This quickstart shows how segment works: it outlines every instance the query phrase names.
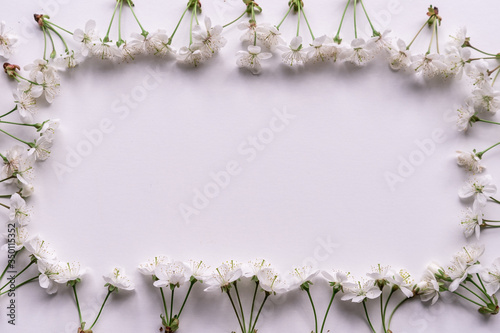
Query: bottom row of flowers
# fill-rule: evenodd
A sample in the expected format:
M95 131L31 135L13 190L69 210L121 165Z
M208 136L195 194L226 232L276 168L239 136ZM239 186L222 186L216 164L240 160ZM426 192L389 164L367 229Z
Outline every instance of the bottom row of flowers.
M419 282L415 282L405 270L396 271L387 266L376 265L362 280L355 280L350 274L335 270L321 271L308 267L294 268L288 275L280 275L266 260L260 259L243 264L233 261L229 261L212 270L201 261L191 261L187 262L173 261L164 256L159 256L138 266L140 273L151 277L153 286L159 289L163 305L161 320L162 328L167 332L176 332L179 328L179 321L193 287L197 283L205 285L205 291L218 291L227 296L235 313L241 333L257 333L256 325L266 302L271 297L297 289L303 291L309 299L314 317L313 333L326 332L325 325L335 296L340 293L342 301L351 301L362 305L368 326L372 332L377 332L370 318L366 303L370 300L380 298L381 329L385 333L390 332L392 318L403 303L418 296L425 302L429 301L433 304L438 300L441 293L450 292L478 307L480 314L498 314L500 309L495 295L500 288L500 258L496 259L490 268L482 267L478 259L484 252L484 245L472 244L464 247L454 255L452 260L446 268L434 263L429 265ZM84 272L79 263L67 263L57 261L54 253L44 241L36 237L24 243L23 247L14 251L8 248L10 261L2 274L0 280L14 263L18 254L24 250L29 254L31 260L27 266L0 288L0 295L4 295L29 283L38 280L41 287L51 294L56 292L60 284L72 288L80 323L79 333L90 333L96 324L109 297L120 290L134 290L134 285L121 268L115 268L112 273L104 277L107 294L97 316L91 324L87 324L82 317L77 290ZM323 317L319 317L310 290L314 280L320 278L332 287L331 299ZM251 310L246 316L238 286L245 282L255 284L251 305ZM174 291L187 284L181 307L174 310ZM31 265L37 265L39 271L37 275L16 284L20 277ZM170 292L170 302L166 298L166 292ZM394 304L389 307L392 298Z

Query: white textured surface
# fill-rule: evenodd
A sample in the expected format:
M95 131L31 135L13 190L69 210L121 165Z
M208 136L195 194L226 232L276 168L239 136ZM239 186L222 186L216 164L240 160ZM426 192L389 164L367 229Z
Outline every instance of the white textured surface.
M453 82L424 84L407 74L391 72L382 59L360 69L345 65L314 65L290 69L280 64L278 54L265 64L263 74L257 77L236 68L234 54L240 49L239 32L234 26L225 32L229 42L219 55L195 70L178 65L173 61L142 59L133 64L113 65L92 60L63 77L63 95L48 109L39 114L63 119L51 159L38 167L33 230L50 240L62 260L77 260L91 269L79 290L85 317L93 317L105 293L100 276L116 265L123 266L137 280L137 291L131 295L120 294L109 303L95 331L154 332L159 328L160 299L157 291L135 269L138 263L161 253L180 260L203 259L214 267L227 258L244 261L264 256L282 271L310 262L320 267L343 269L360 277L378 263L408 269L418 280L428 262L435 259L443 264L466 242L457 223L462 205L456 194L464 179L464 171L455 166L455 149L485 148L498 139L494 127L479 125L466 137L457 133L449 116L468 91L463 84ZM399 311L392 326L395 332L490 332L500 327L496 317L486 321L470 306L450 297L431 309L414 302ZM50 297L34 284L20 290L18 297L18 326L13 329L0 320L1 331L14 332L36 331L55 333L75 332L77 316L72 296L67 290ZM479 12L464 11L465 1L437 1L444 18L441 39L465 24L474 43L490 51L498 46L492 32L499 30L497 2L487 0ZM198 285L185 310L181 332L228 332L238 327L227 299L218 294L204 294ZM294 292L269 304L259 322L259 332L309 332L313 318L304 294ZM53 21L71 30L83 26L89 17L95 19L101 32L107 27L114 2L108 4L81 2L58 5ZM211 174L224 170L234 160L240 173L187 224L178 210L181 204L192 204L194 192L211 182ZM161 26L171 32L182 11L185 0L169 5L157 0L146 2L136 0L136 12L148 30ZM385 172L397 172L401 157L407 159L419 149L417 142L427 142L437 130L445 137L407 179L391 191L384 178ZM395 35L409 41L425 19L426 3L401 0L400 12L386 21ZM310 1L305 4L309 20L317 35L335 32L345 1ZM86 141L85 133L99 128L103 118L112 123L112 130L60 181L54 170L56 163L67 163L68 156ZM359 306L336 302L327 326L334 332L368 331ZM2 19L14 27L34 26L30 15L54 9L25 0L2 5ZM250 143L284 108L295 117L251 158ZM239 0L215 1L203 5L214 23L226 23L239 15L243 9ZM29 39L12 61L23 65L42 54L42 35ZM263 0L261 21L277 23L286 12L286 2ZM483 262L488 264L500 254L497 232L485 232L480 240L488 245ZM320 314L327 308L328 288L320 283L313 288ZM2 110L10 107L9 96L14 84L0 80ZM497 151L485 159L490 172L499 180ZM143 101L133 102L143 83L156 85ZM187 41L188 25L186 20L173 42L179 47ZM367 3L372 14L387 12L388 2ZM281 28L289 40L295 31L294 15ZM352 38L352 17L348 16L343 30L345 41ZM136 25L125 10L125 32L136 31ZM424 51L428 45L428 36L418 38L414 48ZM132 96L132 103L127 105L124 95ZM155 70L160 73L155 81L150 72ZM386 22L381 13L375 21Z

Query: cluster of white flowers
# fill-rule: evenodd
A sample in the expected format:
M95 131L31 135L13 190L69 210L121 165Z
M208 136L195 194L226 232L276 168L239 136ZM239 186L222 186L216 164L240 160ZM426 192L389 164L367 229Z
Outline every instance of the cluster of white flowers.
M2 57L5 59L9 59L10 57L13 53L15 48L15 44L17 43L17 37L11 33L11 29L9 29L4 21L0 21L0 57Z

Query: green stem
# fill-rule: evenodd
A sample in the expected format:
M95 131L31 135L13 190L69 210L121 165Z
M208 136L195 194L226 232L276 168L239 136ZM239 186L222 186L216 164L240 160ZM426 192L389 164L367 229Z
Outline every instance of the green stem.
M103 40L104 43L109 42L109 36L112 25L113 22L117 11L119 6L122 2L121 0L119 1L117 1L109 26L106 34Z
M255 288L252 301L250 316L249 325L249 333L251 333L252 322L254 310L255 302L258 289L259 285L259 281L255 281Z
M14 287L15 291L24 285L25 285L37 279L39 279L38 278L40 274L38 274L38 275L32 278L25 281ZM7 291L0 293L0 296L10 292L12 290L7 290Z
M418 36L426 26L427 25L429 24L429 20L431 19L428 19L420 29L409 44L407 46L406 50L409 50L411 46L414 42Z
M358 38L357 29L357 13L356 8L357 10L357 0L354 0L354 24L355 36L356 40Z
M276 27L279 30L280 27L288 16L291 11L293 7L293 4L292 4L284 17Z
M485 287L483 282L479 274L477 272L476 275L482 287L481 291L486 295L490 302L493 302L492 298L488 294Z
M492 197L489 198L494 202L498 204L500 204L500 201Z
M47 34L45 29L43 27L42 30L44 37L44 44L43 59L47 61L48 60L46 56L47 48Z
M390 300L395 291L394 289L391 289L391 291L387 299L384 307L383 314L384 320L387 312L387 308Z
M315 40L315 37L312 30L307 18L307 17L303 8L302 9L302 13L308 27L310 33L313 40Z
M266 292L265 297L260 307L253 325L251 331L248 333L254 333L255 331L255 327L256 325L262 310L267 300L270 295L270 293Z
M485 52L476 48L469 44L470 45L467 45L465 46L473 49L485 55L496 57L497 55Z
M22 140L7 132L1 129L0 128L0 132L1 132L20 142L25 144L32 148L32 144Z
M52 27L53 26L48 25L48 29L50 29L52 31L59 37L63 44L65 48L65 52L68 53L69 53L69 48L65 40L59 32Z
M481 226L487 228L500 228L500 226L497 225L497 226L486 224L483 223Z
M0 207L1 206L5 208L10 209L10 207L4 204L0 203Z
M235 289L239 306L241 314L242 319L242 323L243 327L246 327L246 325L244 313L240 297L239 292L237 285L237 281L235 281L234 284Z
M240 317L237 311L236 307L230 294L230 292L231 291L227 290L227 294L229 298L232 305L233 309L234 310L239 324L242 331L242 333L245 333L245 330L241 322Z
M223 28L225 28L235 23L241 19L247 12L246 9L239 17L232 21L227 24L223 25ZM252 9L253 11L253 7L252 5Z
M387 326L387 330L390 331L390 327L392 320L393 317L395 313L399 308L402 305L411 298L405 298L399 303L398 304L394 309L391 314L389 318Z
M73 290L76 303L79 316L79 318L80 326L84 325L83 324L82 316L79 302L76 289L76 284L73 285Z
M44 28L46 32L49 37L52 46L52 50L53 50L50 56L51 59L55 58L56 54L56 50L54 41L52 36L50 32L47 28L43 27L43 30Z
M170 311L170 318L169 320L171 324L173 317L173 308L174 298L175 290L175 286L173 287L171 287L171 294Z
M191 14L190 29L190 40L189 45L191 46L193 42L193 33L192 35L193 28L193 24L196 8L196 4L195 7L192 12Z
M305 290L307 294L311 304L314 316L315 322L315 333L318 333L318 324L316 311L315 306L310 293L309 288L305 289Z
M118 38L117 45L118 47L122 45L122 44L126 42L122 40L121 33L122 12L123 5L123 1L120 1L120 4L118 18Z
M174 37L186 13L189 9L191 7L187 7L184 11L181 17L176 26L176 27L170 37L168 43L168 45L171 45L173 37Z
M374 27L370 19L367 11L362 0L360 0L360 2L361 4L366 17L369 23L373 33L373 36L379 36L380 34Z
M499 145L500 145L500 142L497 143L481 152L477 153L477 156L481 158L483 157L481 156L485 154L485 153Z
M137 17L134 10L133 9L133 5L132 5L130 0L127 0L127 4L128 3L133 15L139 26L141 30L142 34L145 38L147 37L149 33L144 29Z
M384 333L388 333L387 332L385 321L384 305L383 302L383 292L380 296L380 305L381 319L384 332Z
M165 315L165 321L169 320L168 319L168 313L167 306L164 293L163 288L164 287L160 287L160 291L161 293L162 299ZM171 323L166 323L169 324Z
M366 306L366 300L363 300L362 302L365 314L369 325L373 333L376 333L375 329L374 329L370 319L368 313ZM355 0L355 4L356 2L356 0Z
M487 123L491 124L500 125L500 123L487 120L481 119L476 119L476 121Z
M459 285L464 288L464 289L468 291L482 301L486 304L488 304L488 302L486 301L476 293L469 288L462 284Z
M9 177L8 177L4 179L0 180L0 183L4 182L8 180L16 178L16 176L11 176Z
M112 292L113 291L108 290L108 292L105 298L98 314L95 320L91 326L90 326L89 330L91 330L95 325L100 317L100 316L107 301Z
M489 220L483 219L483 222L489 222L500 223L500 220Z
M297 28L297 32L296 36L298 37L300 33L300 26L301 14L302 10L301 12L301 7L299 4L298 9L298 13Z
M337 292L339 291L334 290L330 301L325 314L323 322L321 328L320 333L323 333L324 327L326 323L327 318L329 314L331 307Z
M492 81L492 85L493 87L500 73L500 70L497 69L497 73Z
M53 23L54 22L44 21L47 23L52 26L57 28L71 35L73 35L73 33Z
M24 126L33 127L37 127L37 125L35 124L28 124L12 122L2 121L0 119L0 123L15 125Z
M470 299L465 296L464 296L459 293L455 291L456 292L452 292L455 294L463 298L476 305L480 307L483 307L484 305L478 303Z
M438 55L440 53L439 44L439 40L438 25L436 20L434 26L435 26L436 40L436 47Z
M18 277L23 273L31 266L36 262L33 259L27 266L13 277L13 280L17 279L17 277ZM11 283L9 282L8 282L0 288L0 292L1 291Z
M0 119L5 117L16 111L18 109L18 105L16 105L12 110L0 116Z
M431 37L431 39L429 45L428 50L426 54L430 54L431 49L434 39L436 31L435 29L436 21L434 21L434 25L433 30Z
M183 302L179 312L177 316L177 318L179 318L187 301L187 300L196 281L191 281L191 283L185 298Z
M334 40L340 44L340 33L344 20L347 10L351 1L352 0L348 0L342 16L340 24L336 35L334 39L336 39Z

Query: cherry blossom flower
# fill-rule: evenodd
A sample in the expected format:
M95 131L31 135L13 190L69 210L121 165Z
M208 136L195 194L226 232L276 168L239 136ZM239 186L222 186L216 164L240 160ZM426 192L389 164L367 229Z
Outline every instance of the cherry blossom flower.
M243 272L240 264L239 264L233 261L220 265L208 280L206 281L209 286L204 290L206 291L227 290L230 286L231 283L239 279L243 274Z
M375 286L374 280L370 280L362 283L361 281L355 282L346 282L343 284L344 288L344 294L340 300L346 301L350 300L355 303L360 303L366 299L375 299L379 297L382 293L379 287Z
M113 290L117 289L118 290L127 290L129 291L135 289L134 285L124 272L124 270L120 268L114 268L112 272L110 274L103 276L104 281L106 282L106 286L111 287L112 287Z
M29 238L29 232L28 228L24 227L16 227L15 230L15 234L14 239L10 238L10 234L3 234L4 237L9 240L8 243L4 244L1 248L1 250L7 252L11 247L15 252L19 251L24 248L24 244L26 243Z
M243 272L242 276L249 278L251 278L257 276L258 272L263 269L266 268L271 268L271 265L264 259L257 259L255 260L250 262L246 264L242 265L242 272Z
M470 65L469 60L471 57L471 50L467 48L451 48L447 50L447 54L444 59L450 73L450 74L455 75L458 79L462 78L464 70Z
M468 180L464 186L460 189L458 194L460 198L465 199L473 197L474 198L474 202L481 206L485 206L487 201L489 197L495 195L497 191L497 186L493 184L493 180L491 175L486 175L481 177L474 177Z
M485 168L481 163L481 159L477 156L476 152L471 152L457 151L458 156L457 157L457 163L458 165L463 167L468 171L475 173L479 173L483 172Z
M464 212L461 220L461 224L464 230L462 231L467 238L475 234L478 240L480 236L480 227L483 222L483 214L479 208L475 204L472 208L468 207L466 211Z
M374 58L374 43L367 43L363 38L358 38L351 41L351 48L346 48L342 56L345 60L353 64L358 66L362 66L366 64Z
M442 55L438 54L426 54L422 55L417 55L412 57L412 63L411 68L417 73L421 73L425 76L430 78L438 76L445 76L448 69L447 65L444 61Z
M48 262L41 260L37 264L40 273L39 278L39 284L41 288L45 289L48 294L52 294L56 293L58 289L58 285L55 281L55 279L59 274L61 268L58 263Z
M41 136L35 140L34 147L30 149L29 150L28 154L34 156L36 160L39 160L43 161L49 158L51 152L50 149L52 146L52 138L49 136L43 135Z
M269 24L263 24L256 28L257 33L257 37L260 42L269 49L273 51L280 45L284 45L286 43L281 36L281 33L276 27ZM249 41L253 43L253 39Z
M305 266L298 268L294 268L290 275L290 290L296 289L300 287L301 288L304 284L308 284L312 282L310 281L317 276L320 272L318 269L315 269L309 266Z
M111 60L115 58L121 58L122 56L121 50L115 45L108 42L103 42L102 40L93 44L90 50L93 56L103 60Z
M171 262L171 261L168 257L164 256L158 256L144 263L141 263L138 267L139 272L144 275L149 276L154 276L155 269L161 265L165 265Z
M438 282L434 274L430 271L426 269L421 280L416 287L417 294L421 296L420 297L423 302L427 302L431 300L431 304L434 305L439 298L440 292L440 287Z
M377 36L372 37L368 42L369 43L373 43L374 52L378 52L384 50L389 53L395 48L392 44L392 37L387 36L392 32L390 31L392 30L388 29L381 33Z
M54 276L54 281L60 284L64 284L70 282L78 282L85 273L85 269L82 268L79 262L59 262L58 265L59 267L57 276Z
M302 42L302 37L298 36L293 38L288 47L281 45L277 48L284 52L282 55L282 61L286 64L292 66L295 64L304 64L307 60L307 53L303 47Z
M476 112L488 112L494 114L500 109L500 91L493 90L493 88L489 85L484 85L479 89L477 89L472 92L473 96L474 104Z
M473 85L474 85L480 88L484 85L491 85L491 78L488 71L488 63L484 59L480 59L482 60L475 61L472 65L465 68L465 72L473 81Z
M209 266L208 266L202 261L197 261L191 260L185 264L190 270L191 272L191 277L196 279L196 280L201 282L205 281L210 277L207 273Z
M84 59L84 55L80 52L76 52L72 51L64 55L59 57L54 60L54 66L59 70L63 71L70 68L74 68L80 64L81 64Z
M286 284L279 276L279 274L272 268L267 267L262 269L258 271L257 275L256 275L259 282L260 287L266 292L272 294L282 294L288 291Z
M49 262L53 262L56 258L55 252L51 249L49 244L43 240L39 236L35 236L35 237L29 240L25 243L25 247L28 252L38 260Z
M406 43L402 39L398 39L397 44L397 51L395 47L391 49L389 59L389 64L390 68L396 71L398 70L405 69L409 68L412 62L411 57L412 57L410 52L407 48Z
M226 45L227 41L221 34L223 29L221 25L217 25L213 27L211 21L209 17L205 17L205 28L203 28L199 25L196 25L193 30L193 42L196 44L203 45L200 49L206 58L210 58L214 54L218 52Z
M178 261L160 265L155 269L155 276L159 279L154 282L154 286L159 288L162 287L172 286L179 287L188 282L190 278L192 273L190 269L183 263Z
M336 46L338 45L333 44L333 40L325 35L317 38L312 42L310 46L305 49L309 61L316 62L322 61L323 62L332 59L336 60L338 55L337 52L341 49Z
M321 274L330 284L333 287L339 289L343 288L344 283L349 281L348 280L348 275L343 272L337 271L322 271Z
M78 29L75 30L73 36L74 40L81 44L81 52L83 56L87 56L92 50L94 46L99 40L96 30L96 22L93 20L89 20L85 26L85 31Z
M33 116L37 113L36 101L34 97L28 92L18 90L13 93L14 100L18 108L19 113L23 122L28 123L33 122Z
M27 206L25 200L18 194L16 193L11 196L9 206L10 204L9 217L10 221L17 222L20 226L24 226L30 223L30 212Z
M242 68L246 68L256 75L261 73L262 67L260 61L268 59L272 57L272 54L267 52L261 52L261 47L257 46L250 45L248 47L248 51L237 51L237 65Z
M466 132L471 125L472 123L471 119L476 115L476 112L472 103L467 103L466 104L458 109L457 110L457 120L456 125L458 130L462 132Z
M258 28L257 24L255 22L245 21L241 21L237 26L239 30L243 30L244 32L240 39L241 42L249 42L253 43L255 39L255 35Z
M450 35L451 39L451 45L458 48L462 48L464 45L467 39L467 30L465 26L461 27L460 27L457 32L453 35Z
M400 271L390 277L386 278L393 287L397 287L407 298L410 298L414 296L413 289L413 280L408 272L404 270L400 270Z
M7 27L4 21L0 21L0 56L6 59L9 59L12 54L14 50L14 47L17 42L17 38L13 35Z
M203 53L200 48L204 46L203 45L195 44L194 43L189 47L182 47L179 51L177 55L177 61L181 62L182 63L197 66L205 59Z
M487 291L489 295L494 295L500 288L500 258L498 258L493 261L492 267L485 269L481 272L481 275L485 284L486 291Z

